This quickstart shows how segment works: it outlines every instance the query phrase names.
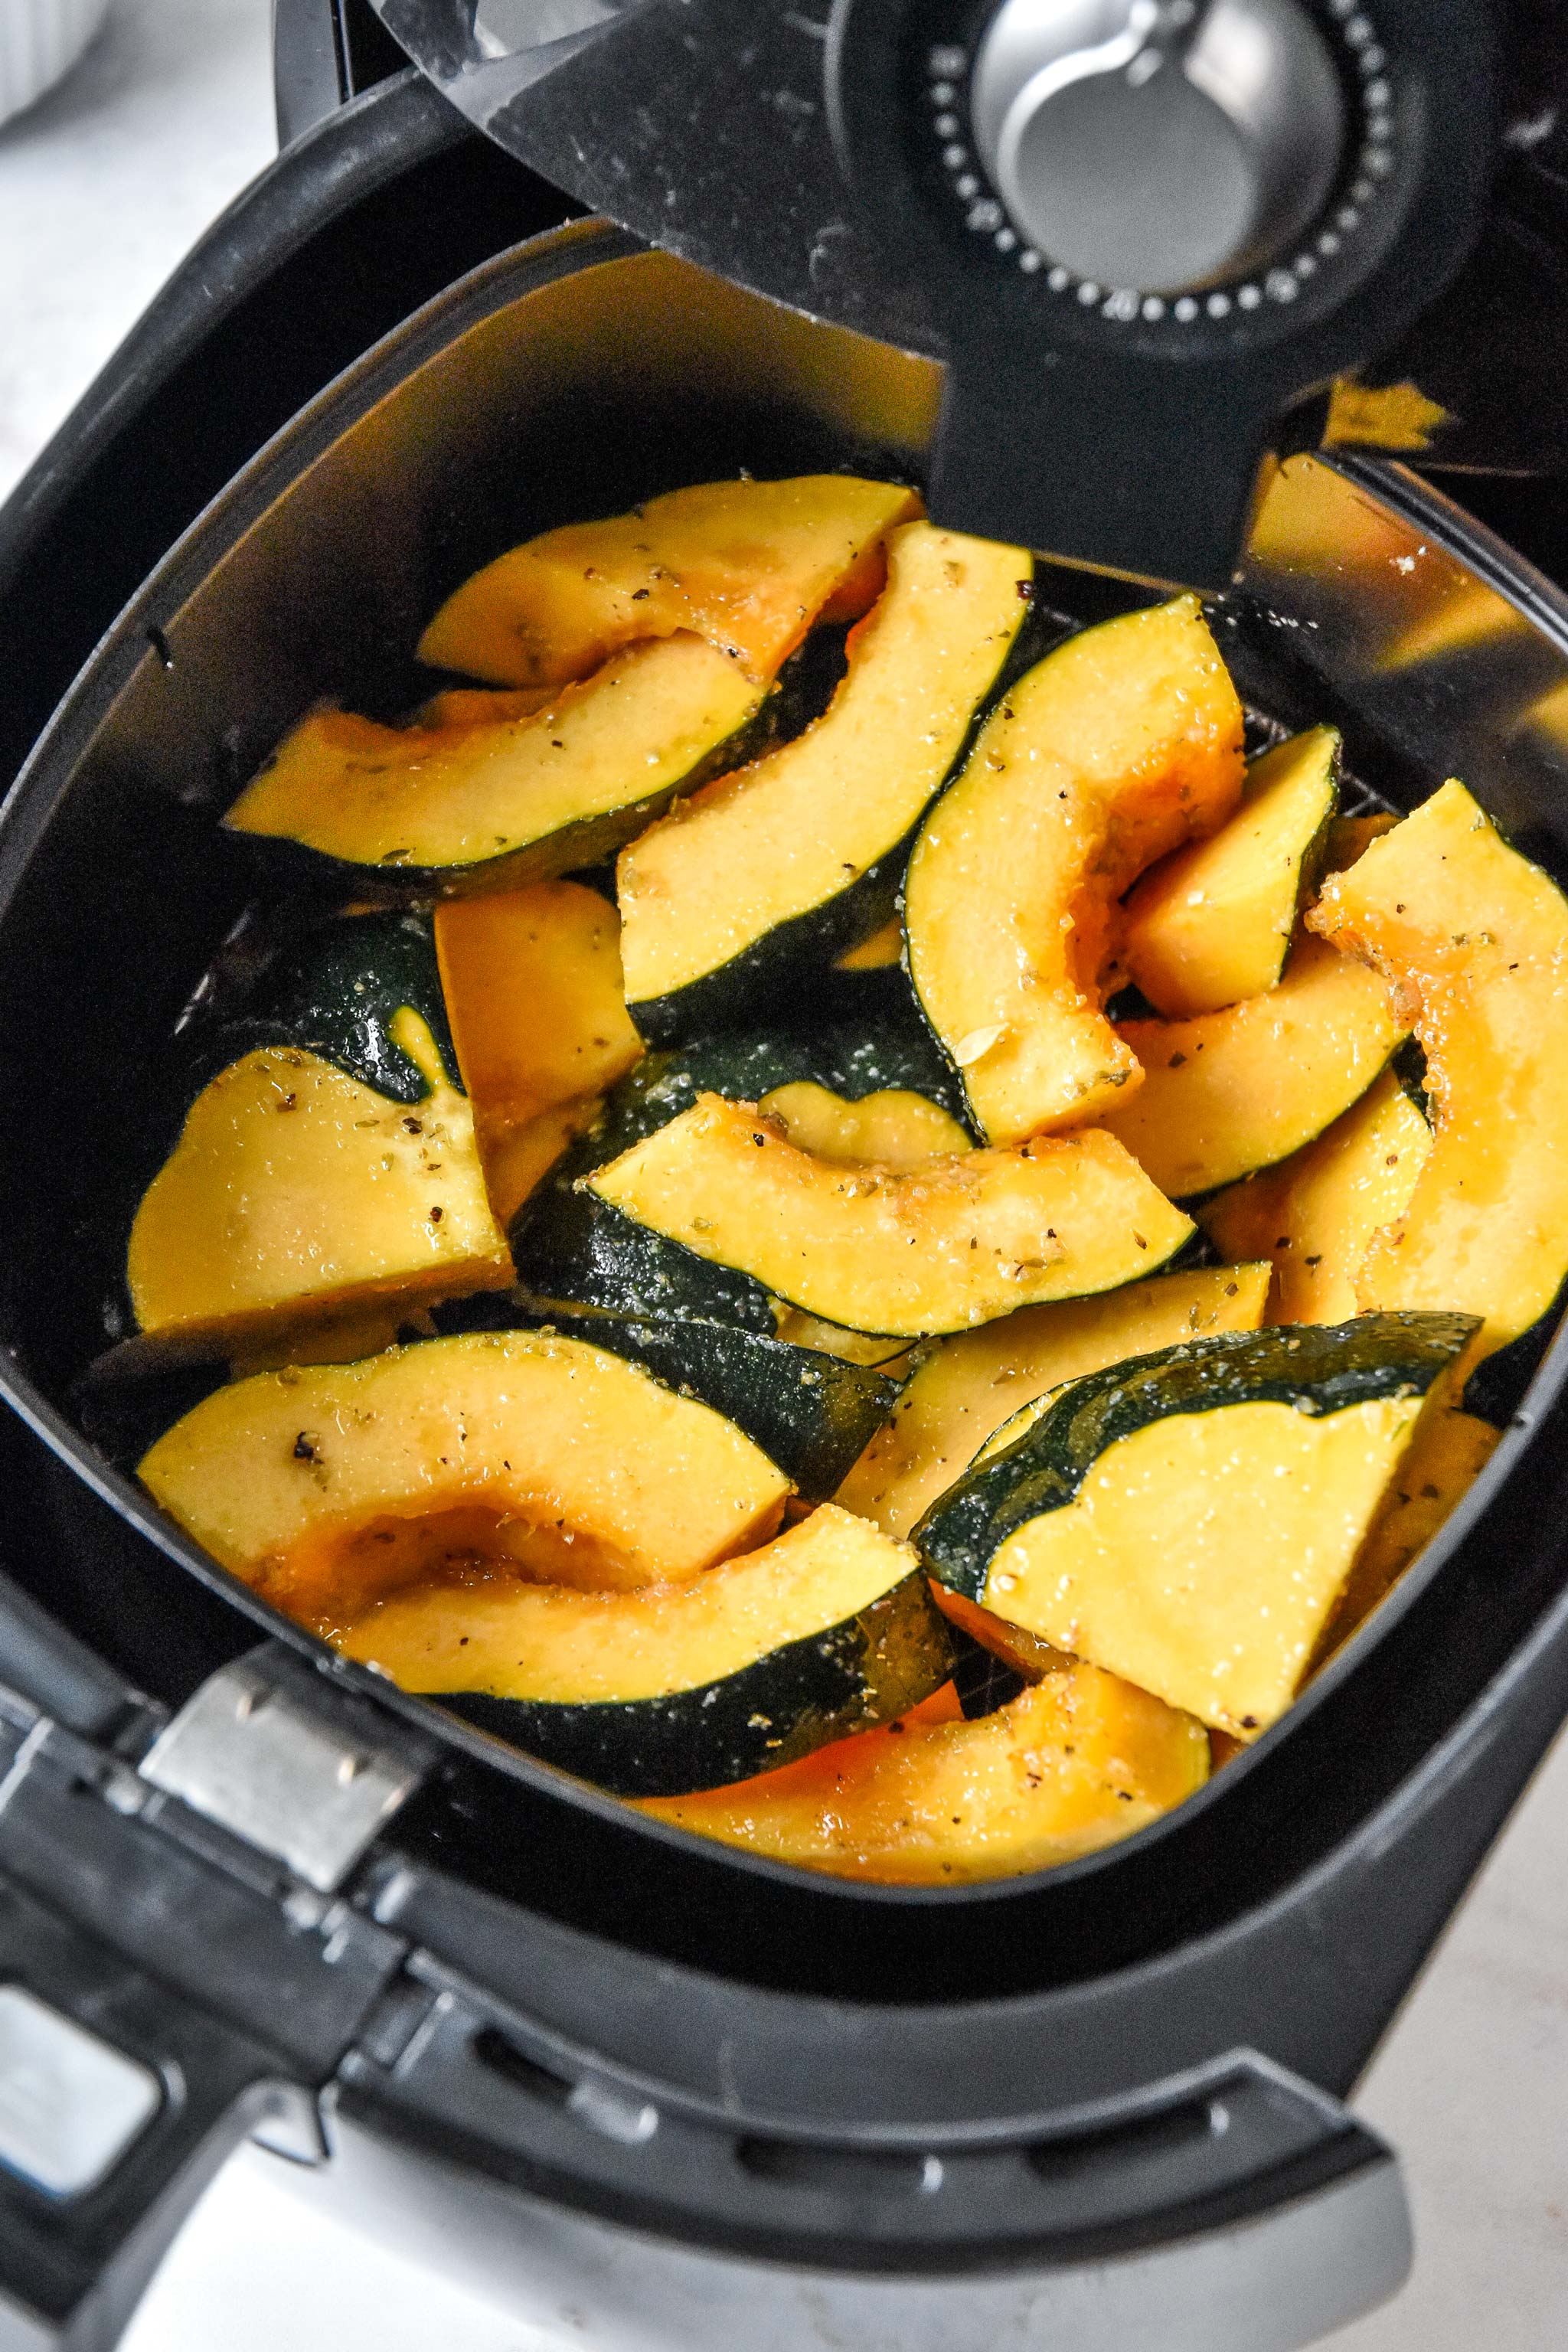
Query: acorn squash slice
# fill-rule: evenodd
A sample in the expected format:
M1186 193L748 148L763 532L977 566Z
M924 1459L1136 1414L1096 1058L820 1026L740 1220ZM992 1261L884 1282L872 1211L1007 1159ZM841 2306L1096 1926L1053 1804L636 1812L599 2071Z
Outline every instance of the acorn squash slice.
M1073 1379L1215 1330L1252 1330L1262 1322L1271 1272L1266 1264L1208 1268L1159 1276L1094 1297L1032 1307L937 1343L916 1367L895 1407L845 1480L837 1499L895 1536L903 1537L973 1459L982 1445L1020 1408Z
M1359 1551L1344 1588L1322 1635L1313 1664L1314 1669L1342 1647L1390 1591L1445 1524L1487 1465L1500 1441L1501 1432L1483 1420L1436 1402L1423 1418Z
M605 1349L640 1365L670 1388L708 1403L754 1441L809 1502L827 1499L898 1398L898 1383L871 1366L838 1360L812 1349L737 1328L676 1318L655 1320L508 1293L489 1293L436 1311L442 1330L543 1328Z
M875 601L883 579L882 543L889 530L920 513L920 499L908 488L847 476L818 475L768 481L722 481L676 489L626 514L556 528L500 557L463 583L440 608L419 642L421 661L508 687L553 686L585 676L629 641L693 631L757 679L769 680L816 620L853 621Z
M910 973L925 1015L961 1073L976 1125L990 1142L1005 1146L1053 1127L1095 1119L1138 1080L1135 1049L1104 1020L1100 982L1112 946L1116 900L1152 861L1222 824L1236 805L1243 785L1241 706L1194 595L1109 622L1067 641L1009 688L980 734L962 775L927 816L910 863L902 902Z
M142 1458L138 1475L159 1503L220 1562L286 1613L328 1635L403 1585L429 1584L451 1606L463 1584L500 1575L615 1590L689 1578L773 1533L790 1482L749 1438L706 1405L679 1395L620 1356L565 1337L515 1331L466 1334L422 1341L354 1363L260 1374L218 1390L184 1416Z
M1362 814L1335 817L1329 828L1323 863L1324 872L1331 873L1346 870L1354 865L1376 839L1380 839L1400 821L1391 811L1374 811Z
M556 879L511 892L446 900L434 912L434 934L447 1009L494 1211L504 1224L571 1139L597 1117L600 1095L639 1060L643 1046L623 1004L616 910L596 892L574 882Z
M975 1150L902 1171L846 1166L801 1151L754 1108L711 1096L584 1181L624 1222L628 1249L648 1230L731 1275L743 1274L770 1296L852 1328L910 1337L963 1328L1030 1304L1117 1287L1172 1256L1193 1229L1111 1139L1097 1132L1040 1140L1014 1152Z
M1475 1318L1456 1315L1392 1315L1337 1327L1215 1335L1093 1374L1068 1389L1010 1444L976 1463L918 1524L913 1536L934 1575L985 1606L1239 1738L1254 1738L1289 1705L1431 1392L1473 1335Z
M609 856L676 793L691 790L714 771L761 705L763 689L700 636L685 634L625 647L586 682L563 688L544 708L523 716L436 728L391 728L330 709L312 712L294 730L229 810L224 824L360 895L437 895L548 878Z
M495 1580L459 1589L427 1587L394 1595L338 1637L337 1646L493 1734L620 1794L652 1794L735 1780L901 1714L952 1674L952 1642L911 1551L828 1504L760 1549L674 1588L595 1594Z
M1270 1171L1227 1188L1198 1209L1198 1221L1226 1256L1269 1259L1274 1269L1268 1318L1272 1324L1346 1322L1359 1312L1355 1276L1376 1232L1404 1213L1433 1142L1425 1119L1393 1072L1385 1070L1363 1097L1313 1143Z
M1100 1849L1141 1829L1200 1789L1209 1774L1208 1736L1194 1719L1094 1666L1063 1661L1060 1668L995 1712L973 1721L905 1721L840 1743L736 1787L645 1802L638 1810L667 1823L784 1863L875 1884L945 1886L1035 1872Z
M1121 963L1159 1013L1179 1019L1220 1009L1274 988L1280 976L1300 911L1318 884L1337 801L1341 738L1333 728L1320 727L1275 747L1249 764L1240 806L1217 833L1168 858L1140 882L1126 904Z
M469 1103L457 1082L426 917L353 918L324 927L275 969L252 1009L204 1041L193 1065L195 1087L173 1150L142 1195L128 1236L125 1284L138 1328L170 1341L246 1343L287 1322L357 1314L384 1299L407 1304L510 1280L510 1256L485 1195Z
M1145 1071L1144 1081L1131 1102L1103 1118L1102 1126L1124 1143L1163 1191L1176 1198L1195 1197L1278 1162L1317 1137L1362 1096L1408 1032L1385 985L1363 966L1308 937L1298 943L1278 988L1224 1010L1179 1022L1129 1021L1120 1032Z
M884 595L848 641L848 667L826 712L803 733L695 796L624 851L616 868L628 1009L645 1037L659 1044L746 1019L793 1013L811 971L879 927L886 918L886 872L964 745L975 708L996 677L1027 610L1017 590L1032 577L1032 559L1016 550L913 522L891 536Z
M1485 1356L1520 1336L1548 1310L1568 1270L1568 904L1555 884L1504 843L1463 785L1451 781L1326 887L1308 922L1340 948L1367 959L1409 1004L1426 1063L1434 1145L1405 1211L1373 1238L1355 1279L1363 1308L1458 1305L1485 1319L1474 1353Z
M849 1107L873 1095L915 1095L951 1115L962 1108L962 1096L928 1034L907 1005L904 1017L831 1026L809 1034L784 1031L718 1034L675 1051L652 1051L605 1098L603 1114L542 1183L511 1223L512 1243L520 1282L532 1294L646 1316L714 1318L772 1336L789 1309L775 1305L746 1274L729 1274L647 1230L637 1234L579 1181L690 1108L704 1091L750 1102L796 1084L820 1088ZM894 1346L878 1346L878 1357L896 1352Z

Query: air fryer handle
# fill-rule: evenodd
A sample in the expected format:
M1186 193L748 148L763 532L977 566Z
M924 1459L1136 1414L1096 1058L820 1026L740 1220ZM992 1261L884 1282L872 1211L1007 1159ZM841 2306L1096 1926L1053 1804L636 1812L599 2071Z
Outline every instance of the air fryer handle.
M277 2063L237 2032L162 1985L0 1869L0 2352L105 2352L117 2342L150 2278L195 2200L232 2148L258 2126L303 2098L275 2080Z

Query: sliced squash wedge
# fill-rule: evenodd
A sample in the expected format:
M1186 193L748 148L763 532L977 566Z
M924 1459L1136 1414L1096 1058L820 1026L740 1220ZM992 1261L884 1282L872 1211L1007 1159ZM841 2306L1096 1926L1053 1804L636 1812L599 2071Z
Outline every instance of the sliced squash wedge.
M446 1004L493 1206L503 1224L570 1140L596 1117L599 1096L638 1061L643 1046L623 1004L616 911L596 892L573 881L554 880L511 892L446 900L434 912L434 932Z
M699 1258L748 1277L773 1297L854 1328L910 1337L966 1328L1035 1302L1117 1287L1173 1255L1193 1229L1111 1139L1097 1132L1040 1140L1016 1152L974 1151L902 1171L847 1167L800 1150L754 1108L708 1094L689 1111L584 1181L625 1222L627 1247L643 1229L674 1241Z
M1006 1665L1026 1683L1035 1683L1072 1663L1066 1655L1039 1636L1012 1624L934 1579L931 1580L933 1598L951 1624Z
M1067 1382L1121 1360L1139 1357L1216 1330L1252 1330L1262 1322L1271 1270L1266 1263L1161 1276L1099 1297L1028 1308L937 1343L917 1366L892 1412L844 1481L837 1499L892 1534L902 1538L973 1460L984 1443L1022 1407Z
M1487 1465L1500 1441L1501 1432L1478 1417L1436 1404L1423 1418L1363 1544L1318 1648L1314 1668L1342 1646L1425 1550Z
M1458 1305L1485 1319L1474 1353L1484 1356L1521 1335L1549 1308L1568 1270L1568 904L1553 882L1504 843L1462 784L1452 780L1325 888L1308 922L1338 947L1366 959L1408 1004L1425 1053L1434 1118L1434 1146L1404 1213L1374 1237L1355 1279L1363 1308Z
M1062 1648L1108 1668L1237 1738L1252 1738L1289 1706L1431 1393L1472 1337L1475 1318L1454 1315L1374 1316L1338 1328L1216 1335L1091 1375L1070 1387L1008 1446L976 1464L918 1525L913 1537L937 1578Z
M745 672L696 635L685 634L625 647L584 684L563 688L544 708L525 716L439 728L392 729L326 709L302 719L223 820L230 831L286 846L357 893L438 894L547 878L609 856L675 794L699 785L760 707L763 690Z
M339 1638L338 1646L500 1737L623 1794L648 1794L738 1779L903 1713L951 1675L952 1643L910 1550L829 1504L758 1550L675 1588L596 1594L502 1582L396 1593Z
M826 712L803 733L700 793L634 843L616 866L628 1007L645 1038L660 1043L749 1018L789 1015L809 972L880 926L886 916L886 861L901 856L907 837L963 748L977 705L998 674L1027 609L1017 590L1032 577L1032 560L1018 551L912 522L889 538L888 584L875 609L849 639L847 669Z
M288 1614L330 1635L400 1586L432 1585L451 1606L465 1584L502 1575L612 1590L689 1578L773 1531L790 1483L752 1441L708 1406L676 1393L617 1354L546 1332L509 1331L437 1338L353 1363L261 1374L218 1390L179 1421L143 1457L138 1475L160 1504L221 1563Z
M1222 1254L1272 1261L1273 1277L1268 1319L1272 1323L1341 1323L1360 1311L1355 1278L1376 1232L1403 1214L1430 1151L1432 1138L1422 1114L1392 1072L1384 1070L1362 1098L1313 1143L1271 1170L1228 1188L1198 1208L1198 1220Z
M919 497L904 488L847 476L819 475L770 481L723 481L678 489L626 514L551 530L497 559L465 583L443 604L419 641L422 661L508 687L553 686L585 676L629 641L688 631L700 635L760 680L769 679L817 619L853 621L874 602L882 583L881 544L889 530L920 513Z
M386 1299L403 1306L510 1279L510 1257L484 1192L469 1102L459 1087L446 1030L427 918L361 917L325 927L276 969L247 1015L218 1030L195 1065L197 1078L216 1062L217 1072L194 1092L172 1150L142 1198L128 1238L125 1282L138 1328L170 1342L223 1341L240 1349L284 1325L358 1315Z
M511 1223L518 1277L538 1297L577 1301L637 1315L714 1318L772 1336L788 1310L744 1275L728 1274L646 1230L631 1243L628 1229L579 1180L689 1109L705 1090L749 1102L800 1084L820 1089L850 1108L868 1096L919 1096L951 1116L963 1099L927 1032L906 1006L906 1017L834 1025L810 1033L774 1030L706 1037L677 1051L653 1051L606 1097L603 1115L551 1173ZM878 1343L873 1360L896 1351ZM927 1113L909 1112L925 1127Z
M1022 1874L1092 1853L1142 1828L1202 1787L1208 1775L1208 1735L1190 1717L1093 1666L1067 1663L1035 1687L979 1721L902 1722L822 1749L808 1759L731 1788L644 1802L641 1811L671 1825L785 1863L871 1883L938 1886Z
M761 1097L757 1108L781 1123L788 1141L823 1160L847 1164L879 1163L900 1171L911 1168L932 1157L969 1150L972 1139L952 1115L927 1097L907 1089L879 1089L853 1100L806 1079L777 1087Z
M1300 912L1318 883L1337 801L1341 738L1334 729L1321 726L1276 747L1250 763L1240 806L1217 833L1166 859L1140 883L1126 904L1121 961L1137 987L1161 1014L1180 1019L1220 1009L1274 988L1280 976Z
M1130 1021L1120 1033L1145 1071L1144 1082L1129 1103L1103 1118L1103 1127L1125 1144L1162 1190L1177 1199L1200 1195L1286 1158L1320 1135L1363 1094L1408 1031L1386 986L1363 966L1310 938L1300 940L1277 989L1218 1012L1179 1022Z
M979 736L963 773L927 817L910 863L902 904L910 973L925 1015L960 1071L979 1130L994 1144L1009 1145L1047 1129L1095 1119L1137 1081L1136 1050L1104 1020L1100 982L1112 942L1114 904L1146 866L1185 841L1211 832L1231 814L1242 789L1242 708L1194 595L1104 624L1068 640L1009 688Z

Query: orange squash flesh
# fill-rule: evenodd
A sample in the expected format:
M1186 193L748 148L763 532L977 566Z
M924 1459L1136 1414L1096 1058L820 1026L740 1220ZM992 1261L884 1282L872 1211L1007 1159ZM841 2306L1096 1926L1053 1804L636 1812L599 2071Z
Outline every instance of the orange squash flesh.
M1210 1769L1207 1734L1189 1717L1095 1667L1070 1663L996 1712L975 1721L904 1721L837 1744L771 1774L698 1795L644 1801L638 1809L651 1817L769 1858L870 1883L934 1886L959 1885L1042 1869L1097 1850L1148 1824L1203 1785Z
M676 490L626 514L552 530L498 558L456 590L427 626L418 647L422 661L509 687L551 686L584 677L630 640L693 630L761 679L770 678L818 617L849 621L869 607L881 585L881 541L889 529L921 512L918 496L905 488L836 474L771 481L727 480Z
M433 925L443 992L492 1205L502 1226L574 1136L591 1123L600 1094L634 1066L643 1048L624 1005L616 911L596 892L574 882L556 879L510 892L444 901L435 910Z

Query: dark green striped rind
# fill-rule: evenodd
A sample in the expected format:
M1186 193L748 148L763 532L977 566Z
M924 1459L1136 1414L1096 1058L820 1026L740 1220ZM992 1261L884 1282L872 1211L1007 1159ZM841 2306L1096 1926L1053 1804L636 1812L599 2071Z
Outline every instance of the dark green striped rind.
M834 959L866 940L889 919L915 835L913 830L843 889L772 928L732 958L678 989L658 997L628 1001L627 1009L637 1030L651 1045L668 1045L738 1022L777 1023L831 1010L838 994L832 968Z
M414 1104L430 1093L428 1079L390 1034L398 1011L411 1007L429 1027L449 1083L460 1088L461 1081L440 983L429 912L410 910L342 917L310 924L279 949L237 1013L208 1027L197 1021L188 1033L183 1063L188 1102L213 1076L256 1049L282 1046L311 1052L390 1100Z
M1219 1333L1106 1368L1074 1382L1014 1444L967 1470L926 1512L910 1537L941 1582L975 1601L982 1599L991 1561L1004 1542L1027 1522L1070 1504L1095 1462L1112 1446L1154 1421L1247 1403L1278 1402L1311 1415L1328 1414L1381 1398L1424 1394L1459 1354L1479 1326L1477 1318L1460 1314L1402 1312L1367 1316L1338 1327L1289 1326L1250 1333Z
M852 1100L889 1088L917 1091L960 1117L962 1097L921 1025L911 1018L868 1029L836 1024L808 1035L783 1030L703 1038L679 1051L649 1054L608 1096L600 1119L560 1160L518 1211L510 1234L513 1261L521 1287L537 1297L597 1307L633 1316L715 1321L771 1337L776 1321L768 1291L749 1275L711 1264L679 1244L639 1226L578 1182L691 1108L703 1091L751 1103L785 1084L810 1080Z
M896 1718L940 1686L952 1672L952 1646L945 1622L931 1599L926 1578L917 1571L850 1618L774 1648L731 1675L697 1686L635 1701L575 1704L493 1694L431 1694L432 1701L487 1732L621 1796L678 1795L743 1780L789 1763L827 1743Z
M749 1436L793 1481L806 1501L829 1498L897 1401L900 1385L872 1370L746 1329L691 1319L641 1319L510 1293L479 1295L435 1311L440 1329L552 1328L635 1361L668 1387L713 1407Z

